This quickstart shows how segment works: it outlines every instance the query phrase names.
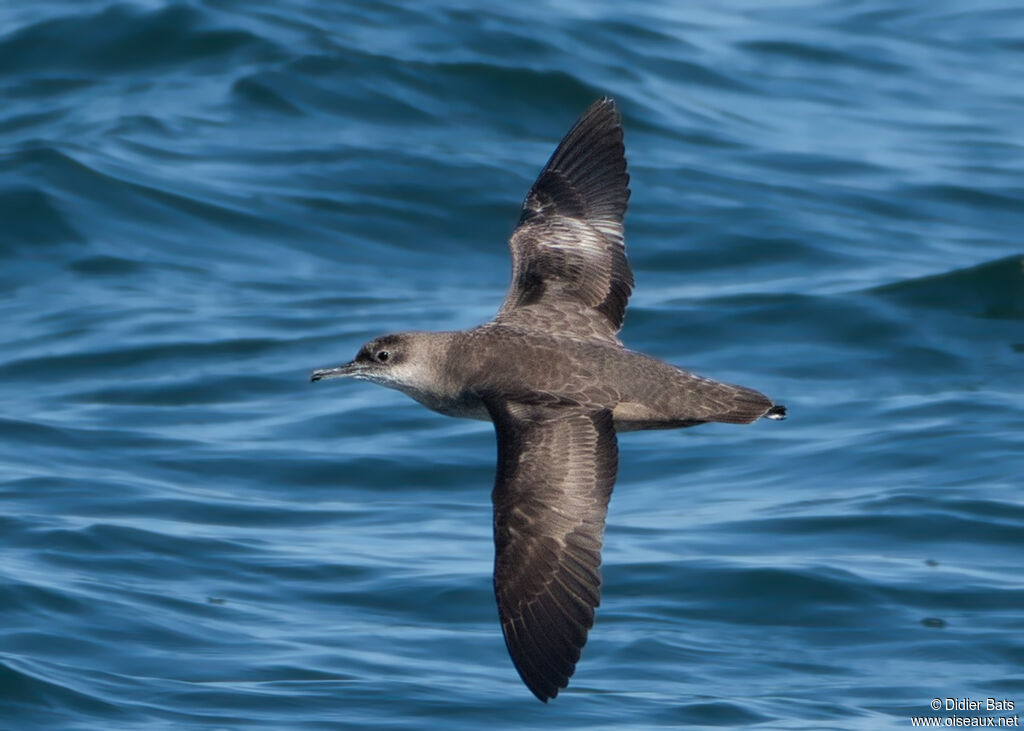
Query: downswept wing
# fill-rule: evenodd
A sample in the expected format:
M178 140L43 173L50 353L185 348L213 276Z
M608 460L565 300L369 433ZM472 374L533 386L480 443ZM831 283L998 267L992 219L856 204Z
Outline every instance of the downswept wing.
M593 623L600 596L600 557L606 513L617 470L617 444L610 410L590 411L578 406L541 406L492 401L487 404L496 428L498 447L497 475L493 493L495 556L494 587L506 645L522 680L539 699L545 702L567 686Z
M510 239L513 268L512 282L496 321L529 330L556 331L570 337L603 340L618 344L616 333L621 329L625 308L635 282L625 254L623 220L629 196L621 118L613 100L605 98L592 103L564 138L525 198L520 220Z

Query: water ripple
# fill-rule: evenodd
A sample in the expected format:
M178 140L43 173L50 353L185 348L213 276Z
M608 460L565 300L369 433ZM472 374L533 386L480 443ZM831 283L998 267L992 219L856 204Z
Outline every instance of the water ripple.
M54 2L0 5L0 300L7 336L0 341L0 527L5 549L0 568L0 704L8 727L77 729L598 728L647 727L902 728L935 697L1022 697L1021 585L1024 314L1021 45L1012 32L1020 12L1003 4L898 6L874 2L636 4L474 7L457 2L227 5L210 1L150 0L94 6ZM397 393L353 383L309 385L310 369L345 362L367 338L386 330L464 328L489 317L501 301L509 270L506 240L527 187L574 115L603 93L620 100L632 177L628 248L638 282L623 334L627 344L710 376L763 389L791 407L787 422L624 435L606 535L603 605L571 689L544 708L527 695L507 658L493 607L490 499L495 447L490 425L433 416Z

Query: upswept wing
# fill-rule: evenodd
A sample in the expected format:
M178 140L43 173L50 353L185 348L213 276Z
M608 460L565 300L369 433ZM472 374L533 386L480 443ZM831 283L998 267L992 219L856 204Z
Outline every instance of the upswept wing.
M606 97L593 103L565 136L526 197L519 222L510 239L513 268L512 282L496 321L521 328L558 332L566 336L618 342L616 335L620 329L634 280L625 254L623 220L629 196L621 118L614 102Z
M578 406L542 406L493 401L487 404L495 425L498 444L497 476L493 493L495 556L494 587L502 626L509 653L523 681L539 699L546 702L568 684L593 623L600 596L600 556L606 512L617 470L618 452L612 417L609 410L590 411Z

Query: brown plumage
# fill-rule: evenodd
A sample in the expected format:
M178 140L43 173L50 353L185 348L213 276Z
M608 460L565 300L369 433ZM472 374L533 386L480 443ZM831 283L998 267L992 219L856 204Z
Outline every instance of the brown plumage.
M543 702L555 697L572 676L600 600L600 556L606 512L618 466L616 431L689 427L706 422L749 423L761 417L783 419L786 410L755 390L709 380L621 346L617 337L634 282L624 249L623 217L630 196L619 113L611 99L597 100L566 135L528 193L519 222L509 241L514 271L507 296L494 320L465 332L387 334L366 344L348 365L313 372L312 381L345 375L401 390L428 407L446 415L493 421L499 447L494 491L495 593L507 648L524 683Z
M520 221L510 239L514 276L496 322L619 344L615 334L620 330L634 280L625 255L623 219L630 194L620 117L613 101L606 98L592 104L564 138L525 198Z

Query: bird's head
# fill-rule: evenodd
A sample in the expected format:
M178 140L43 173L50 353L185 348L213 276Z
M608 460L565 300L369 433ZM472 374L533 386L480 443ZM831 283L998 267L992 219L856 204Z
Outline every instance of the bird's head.
M388 387L408 392L430 386L434 376L433 366L443 355L443 348L449 333L407 332L384 335L373 339L362 346L353 360L338 367L315 370L310 377L312 381L346 377L369 381Z
M384 335L373 339L362 346L353 360L337 367L315 370L311 376L311 381L348 377L375 382L384 385L392 385L401 378L401 373L408 364L410 357L415 349L410 343L414 339L404 333Z

